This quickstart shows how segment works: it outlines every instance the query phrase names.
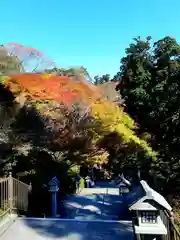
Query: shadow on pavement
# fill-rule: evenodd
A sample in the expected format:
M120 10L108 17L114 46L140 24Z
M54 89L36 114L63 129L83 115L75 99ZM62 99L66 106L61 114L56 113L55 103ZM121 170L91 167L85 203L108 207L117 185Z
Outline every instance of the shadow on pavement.
M85 240L100 239L107 240L134 239L133 227L131 222L113 223L99 222L90 222L76 221L72 220L67 222L68 221L40 220L34 220L28 219L21 223L24 224L28 227L34 230L36 234L42 237L46 237L48 240L53 239L64 239L71 240L69 239L76 240ZM45 239L43 238L35 238L38 239ZM19 220L22 221L24 220ZM20 239L22 238L17 238Z
M128 214L127 208L124 202L124 198L122 196L111 194L91 193L93 194L79 195L75 195L69 196L65 198L60 202L59 209L59 213L61 214L61 218L55 220L50 218L38 219L34 219L30 218L20 219L15 222L11 229L11 235L9 231L9 238L4 238L4 240L11 240L13 235L14 240L30 239L37 240L47 239L49 240L53 239L76 240L90 240L95 239L112 240L116 240L127 239L125 240L135 239L132 225L132 221L128 220L132 218ZM117 222L119 221L109 222L112 220L119 220L117 219L125 220L129 221ZM107 187L107 183L103 186L102 182L100 187ZM113 194L113 189L109 191Z
M116 195L108 194L110 195L98 194L91 194L93 195L77 196L71 196L68 200L68 197L65 203L66 218L79 219L93 219L111 220L115 220L122 219L121 215L125 208L126 208L123 201L123 197ZM123 214L123 219L124 217L124 213Z
M102 219L102 216L101 216L104 209L103 194L91 194L93 195L79 196L72 196L66 199L64 206L65 208L66 214L66 218L70 218L75 219L79 218L84 219ZM111 205L110 203L109 207L109 209Z

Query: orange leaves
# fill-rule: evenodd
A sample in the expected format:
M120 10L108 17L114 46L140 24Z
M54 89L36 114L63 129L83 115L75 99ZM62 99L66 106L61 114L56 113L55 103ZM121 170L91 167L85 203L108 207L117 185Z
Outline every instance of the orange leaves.
M76 101L80 101L88 104L93 102L95 100L100 97L99 93L94 86L89 85L89 83L76 81L69 77L46 74L24 73L26 74L19 74L11 76L5 83L6 86L9 87L14 94L19 94L19 92L27 93L27 96L33 100L53 100L62 103L67 104L71 104Z

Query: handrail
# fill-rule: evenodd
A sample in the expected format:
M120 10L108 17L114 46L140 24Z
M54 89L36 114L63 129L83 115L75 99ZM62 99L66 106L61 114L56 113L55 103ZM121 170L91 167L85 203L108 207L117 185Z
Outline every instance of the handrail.
M29 187L29 185L19 180L12 177L13 181L15 181L20 184L26 186L24 187Z
M7 178L0 178L0 183L5 181L8 180L8 176Z
M18 211L27 211L28 207L28 198L29 190L31 190L31 186L28 185L12 177L12 175L10 172L9 177L4 178L0 178L0 218L6 215L8 214L6 213L11 213L13 210Z
M168 213L169 212L165 211L165 214L167 214L167 216L169 219L172 225L174 230L178 236L180 240L180 232L174 222L174 218L171 216L169 215L168 217Z
M168 211L164 210L163 213L166 218L165 223L166 226L168 230L167 238L166 236L165 239L170 240L180 240L180 232L174 222L174 219L173 214L169 213Z

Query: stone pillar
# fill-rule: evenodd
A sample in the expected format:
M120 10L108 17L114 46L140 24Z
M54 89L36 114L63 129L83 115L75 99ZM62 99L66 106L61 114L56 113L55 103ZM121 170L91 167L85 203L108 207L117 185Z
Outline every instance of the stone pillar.
M52 192L52 217L56 217L57 215L57 192Z
M49 184L49 192L51 192L52 198L51 209L52 207L52 217L55 218L57 217L57 193L59 189L58 187L59 183L58 179L55 177L49 182L48 186Z

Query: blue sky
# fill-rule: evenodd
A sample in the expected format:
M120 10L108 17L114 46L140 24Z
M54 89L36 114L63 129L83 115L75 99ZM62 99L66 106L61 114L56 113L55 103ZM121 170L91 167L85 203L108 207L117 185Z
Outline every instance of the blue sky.
M112 75L118 71L120 59L124 55L124 51L133 37L140 36L145 37L150 35L156 40L166 35L175 36L179 42L180 38L180 13L179 15L180 4L180 0L151 0L151 1L137 0L59 0L1 0L0 11L0 43L15 42L30 46L40 50L53 60L61 67L77 66L82 65L87 68L91 75L110 73Z

